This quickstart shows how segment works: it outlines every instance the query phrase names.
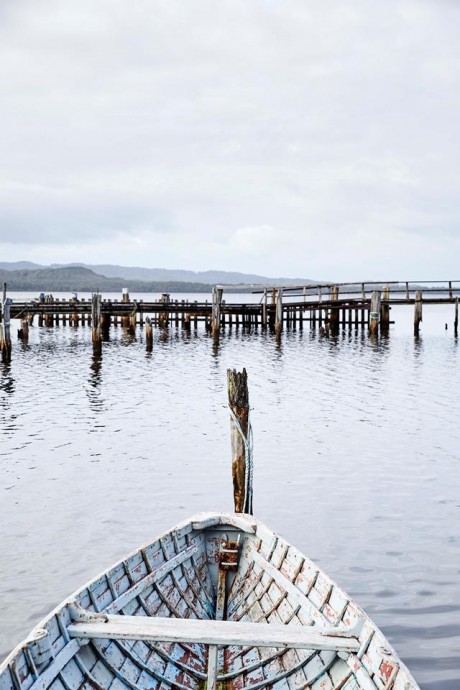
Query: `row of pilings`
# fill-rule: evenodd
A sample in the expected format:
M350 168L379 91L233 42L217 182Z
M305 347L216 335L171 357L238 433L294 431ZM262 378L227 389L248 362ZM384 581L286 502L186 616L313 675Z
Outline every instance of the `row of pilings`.
M3 289L2 309L0 315L0 346L2 362L11 360L11 318L21 320L17 336L27 343L30 328L37 316L38 326L71 325L90 325L92 329L92 341L96 350L100 349L112 325L119 323L133 333L137 325L144 328L147 347L151 347L153 342L153 326L165 327L174 324L188 330L193 322L195 329L203 321L206 329L216 341L224 327L233 325L247 327L262 326L280 336L284 328L303 328L305 321L313 328L318 327L320 335L337 336L342 328L368 328L370 336L387 335L391 324L390 311L392 304L414 304L414 335L419 335L423 303L442 304L455 303L454 335L458 336L458 300L451 283L443 296L425 298L420 289L410 292L407 282L403 298L388 286L366 293L364 283L358 293L340 294L339 285L319 286L315 295L311 286L304 287L301 294L289 295L289 288L264 288L259 302L243 303L227 303L223 300L224 288L219 285L213 289L211 303L185 300L171 300L167 292L156 302L145 302L141 300L130 300L128 290L124 288L121 301L105 299L97 292L91 299L56 299L51 295L41 295L40 299L27 302L13 302L6 294L6 284Z

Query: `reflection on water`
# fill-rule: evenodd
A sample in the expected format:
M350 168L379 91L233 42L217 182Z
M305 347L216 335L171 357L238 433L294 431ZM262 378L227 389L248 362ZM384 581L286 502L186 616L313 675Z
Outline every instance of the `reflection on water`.
M460 384L458 342L443 326L449 316L425 313L422 334L414 339L410 315L392 310L397 322L389 336L372 341L362 329L349 329L332 338L309 329L284 332L279 338L268 332L228 327L217 342L200 328L155 328L153 347L148 352L143 331L112 328L99 356L93 353L90 327L31 328L28 349L15 342L12 364L0 367L0 528L2 551L0 562L0 656L4 656L43 615L86 580L157 533L198 510L231 510L229 420L226 405L226 368L248 368L255 443L255 513L311 556L367 610L404 657L424 690L452 690L460 686L460 644L459 431L457 392Z

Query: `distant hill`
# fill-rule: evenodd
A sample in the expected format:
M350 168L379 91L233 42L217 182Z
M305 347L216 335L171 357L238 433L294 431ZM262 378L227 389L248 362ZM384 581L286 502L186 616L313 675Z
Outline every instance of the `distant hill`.
M0 268L0 283L6 282L10 291L32 291L49 293L56 292L91 292L95 291L106 292L121 292L122 288L126 287L132 292L210 292L213 286L202 283L170 281L149 281L131 280L121 277L115 277L111 278L97 274L92 270L79 266L68 266L64 268L48 268L29 270L7 270Z
M87 268L99 275L111 278L124 278L128 280L155 282L172 282L199 283L209 286L218 284L233 285L290 285L307 284L314 281L297 278L275 278L245 273L209 270L201 272L177 269L132 267L104 264L89 265L84 263L62 264L53 264L46 266L24 261L18 262L0 262L0 269L11 270L36 270L50 268L54 269L69 268Z
M180 281L209 284L214 285L218 284L233 285L295 285L310 282L303 279L274 278L253 274L212 270L204 271L193 271L177 269L130 267L111 265L98 265L87 266L97 273L108 277L119 276L129 279L156 281Z
M0 269L13 270L33 270L38 269L45 268L45 266L31 262L27 261L19 261L15 262L0 262Z

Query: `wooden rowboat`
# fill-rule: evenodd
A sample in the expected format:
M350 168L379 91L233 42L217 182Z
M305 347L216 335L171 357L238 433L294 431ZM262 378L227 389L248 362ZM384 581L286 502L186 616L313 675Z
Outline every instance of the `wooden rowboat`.
M142 547L81 588L43 620L0 666L0 690L197 690L218 688L233 690L417 690L417 684L380 631L355 603L310 560L251 515L203 513L191 518Z
M359 607L308 558L252 516L252 469L247 378L244 373L229 372L229 401L231 410L235 513L200 513L140 548L83 587L45 618L0 666L0 690L212 690L417 690L418 686L383 635Z

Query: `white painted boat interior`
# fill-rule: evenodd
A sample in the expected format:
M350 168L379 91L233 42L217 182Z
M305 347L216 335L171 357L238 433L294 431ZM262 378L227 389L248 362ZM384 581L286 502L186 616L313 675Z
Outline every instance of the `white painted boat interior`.
M417 690L417 684L380 631L351 599L303 554L253 517L233 514L200 514L143 546L79 590L42 621L0 667L0 690L210 690L356 690Z

